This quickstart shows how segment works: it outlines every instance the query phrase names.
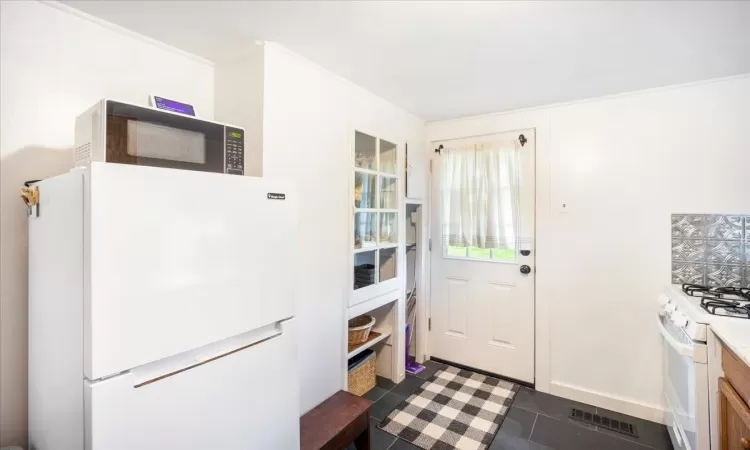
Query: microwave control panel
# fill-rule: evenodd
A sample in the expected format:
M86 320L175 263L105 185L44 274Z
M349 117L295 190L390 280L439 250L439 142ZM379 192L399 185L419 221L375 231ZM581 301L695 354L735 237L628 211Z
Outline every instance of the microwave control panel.
M225 173L229 174L244 175L244 130L239 128L225 127Z

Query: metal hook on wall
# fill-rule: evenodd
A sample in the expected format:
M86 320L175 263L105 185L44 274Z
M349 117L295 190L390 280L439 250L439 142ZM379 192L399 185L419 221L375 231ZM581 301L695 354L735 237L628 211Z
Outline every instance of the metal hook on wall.
M520 134L518 138L521 145L522 146L524 146L527 141L527 138L522 134Z
M442 152L440 151L444 149L444 147L441 143L437 149L435 149L435 153L441 154L440 153Z

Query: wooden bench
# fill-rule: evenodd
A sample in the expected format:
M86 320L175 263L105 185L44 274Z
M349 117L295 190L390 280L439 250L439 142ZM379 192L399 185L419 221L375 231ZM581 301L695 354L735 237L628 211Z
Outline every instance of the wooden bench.
M370 450L369 418L370 414L371 401L344 391L339 391L300 418L300 432L301 450L344 450L352 441L358 450Z

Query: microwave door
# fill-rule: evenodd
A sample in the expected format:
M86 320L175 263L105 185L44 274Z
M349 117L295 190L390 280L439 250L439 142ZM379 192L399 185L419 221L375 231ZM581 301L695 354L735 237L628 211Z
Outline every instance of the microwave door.
M221 124L123 103L108 100L107 105L106 140L105 161L125 164L220 173L226 173L226 158L227 144L226 127Z

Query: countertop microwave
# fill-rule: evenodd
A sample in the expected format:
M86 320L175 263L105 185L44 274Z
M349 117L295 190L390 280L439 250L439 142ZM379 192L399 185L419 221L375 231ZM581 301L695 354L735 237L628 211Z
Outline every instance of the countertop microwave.
M75 166L84 166L93 161L200 171L244 175L244 128L145 106L141 106L110 99L103 99L78 117L75 126Z

